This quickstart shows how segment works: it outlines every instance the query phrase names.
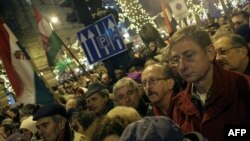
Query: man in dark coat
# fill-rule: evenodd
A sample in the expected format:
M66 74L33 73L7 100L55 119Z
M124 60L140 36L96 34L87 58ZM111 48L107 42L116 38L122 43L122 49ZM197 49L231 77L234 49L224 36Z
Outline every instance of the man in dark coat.
M57 103L50 103L38 109L38 110L34 115L33 120L36 121L37 121L36 126L41 137L43 141L86 141L87 139L87 137L79 133L72 130L66 117L66 111L65 107Z

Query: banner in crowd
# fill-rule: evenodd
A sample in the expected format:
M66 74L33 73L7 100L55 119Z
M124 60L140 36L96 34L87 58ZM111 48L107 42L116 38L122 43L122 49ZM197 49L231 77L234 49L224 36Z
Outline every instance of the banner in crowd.
M19 45L18 42L17 38L15 36L5 23L1 20L0 23L0 56L2 60L5 69L10 82L15 92L16 96L18 102L28 104L26 103L31 103L44 104L49 103L53 101L53 96L47 88L42 80L37 74L34 70L30 62L30 57L29 56L22 46Z
M57 57L58 53L62 47L63 43L62 41L52 28L52 25L47 22L46 21L42 16L40 12L38 10L33 4L32 7L35 14L35 18L38 26L39 33L40 33L43 46L46 52L47 57L49 65L54 67L57 61Z
M188 9L186 4L184 0L170 0L169 3L169 5L172 11L173 16L177 19L180 20L184 18L188 15Z

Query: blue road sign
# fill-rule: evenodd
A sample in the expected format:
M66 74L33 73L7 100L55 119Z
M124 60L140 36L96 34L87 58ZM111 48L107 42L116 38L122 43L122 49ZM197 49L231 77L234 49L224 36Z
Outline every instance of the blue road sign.
M124 43L123 40L122 36L120 34L114 18L112 15L108 15L91 25L86 27L77 33L78 38L85 53L89 64L92 64L106 59L116 55L123 52L127 50L127 48Z

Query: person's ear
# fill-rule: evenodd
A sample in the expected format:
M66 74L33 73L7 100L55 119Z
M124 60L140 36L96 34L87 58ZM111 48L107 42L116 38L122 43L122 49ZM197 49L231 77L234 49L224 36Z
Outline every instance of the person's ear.
M240 47L240 52L246 56L248 56L248 49L246 47L242 47L241 49Z
M214 60L216 56L216 54L215 49L213 45L209 45L207 48L207 54L210 61L214 61Z
M66 123L66 119L61 119L59 122L59 129L63 130L65 127Z
M172 78L168 80L169 89L173 89L175 84L175 80Z

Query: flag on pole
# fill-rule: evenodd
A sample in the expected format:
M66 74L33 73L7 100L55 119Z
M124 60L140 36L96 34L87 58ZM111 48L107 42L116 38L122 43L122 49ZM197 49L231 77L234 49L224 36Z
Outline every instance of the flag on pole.
M46 21L42 16L38 9L33 5L32 6L33 10L35 14L35 18L38 26L39 33L40 33L43 46L46 52L47 57L49 65L52 66L54 66L56 63L56 58L63 44L62 40L59 37L55 32L53 29L52 25L47 22Z
M0 22L0 58L1 58L8 77L11 84L15 92L16 96L18 102L27 104L28 103L33 103L44 104L49 103L53 101L53 96L50 92L46 87L44 83L41 79L35 72L29 60L30 58L24 48L19 45L18 42L17 38L15 36L8 27L1 19Z
M165 1L163 0L161 0L161 5L162 11L164 18L164 22L165 20L166 27L168 31L168 33L169 33L173 32L171 24L168 16L166 12L166 8Z

